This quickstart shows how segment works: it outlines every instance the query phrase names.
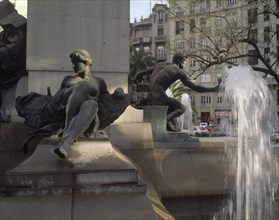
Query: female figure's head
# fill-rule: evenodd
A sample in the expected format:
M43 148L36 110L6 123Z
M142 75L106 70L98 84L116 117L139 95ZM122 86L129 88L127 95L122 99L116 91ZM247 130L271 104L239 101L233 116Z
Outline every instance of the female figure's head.
M87 71L88 70L90 70L90 66L91 66L93 61L90 55L86 50L82 49L78 49L70 54L70 56L73 68L76 73L83 73Z

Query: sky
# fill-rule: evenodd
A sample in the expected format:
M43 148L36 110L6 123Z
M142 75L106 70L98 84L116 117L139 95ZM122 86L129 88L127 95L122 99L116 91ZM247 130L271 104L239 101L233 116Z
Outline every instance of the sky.
M155 3L165 3L168 1L164 0L130 0L130 22L133 23L136 17L137 21L140 21L141 16L143 16L143 18L148 18L151 13L151 10Z
M130 22L133 23L136 17L137 21L140 21L141 16L143 16L143 18L148 18L151 12L151 10L155 3L167 3L167 1L165 0L130 0ZM22 12L26 11L27 7L27 0L9 0L12 2L16 2L17 10L19 10L21 13L22 15L26 16L26 13L22 13Z

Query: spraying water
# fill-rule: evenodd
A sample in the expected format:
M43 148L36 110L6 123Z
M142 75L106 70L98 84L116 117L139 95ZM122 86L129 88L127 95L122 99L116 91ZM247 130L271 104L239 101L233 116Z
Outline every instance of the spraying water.
M181 131L185 130L183 129L192 130L193 125L192 124L192 115L191 100L190 96L186 93L183 93L181 97L181 102L186 108L186 110L184 114L179 117L179 123Z
M227 207L223 211L221 218L253 220L258 219L276 219L272 207L274 200L274 194L278 188L278 160L271 152L270 135L278 124L276 113L272 111L272 104L274 102L266 83L258 73L254 72L250 66L238 66L227 70L228 76L224 84L225 88L225 95L232 107L233 122L237 125L238 132L237 145L237 149L231 151L232 164L235 168L236 172L235 192L232 194Z
M166 93L168 97L172 97L173 98L174 97L172 91L168 88L165 93Z

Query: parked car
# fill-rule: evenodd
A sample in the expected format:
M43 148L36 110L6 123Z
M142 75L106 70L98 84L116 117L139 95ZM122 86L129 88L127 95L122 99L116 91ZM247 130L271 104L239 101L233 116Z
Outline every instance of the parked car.
M204 127L198 126L194 126L193 130L189 132L189 135L197 137L208 137L209 135L209 131Z
M199 126L202 127L206 128L208 125L209 124L205 122L201 122Z
M218 127L214 127L210 132L210 137L217 137L226 136L226 132L220 128Z
M279 143L279 131L275 131L270 137L270 141L273 143Z

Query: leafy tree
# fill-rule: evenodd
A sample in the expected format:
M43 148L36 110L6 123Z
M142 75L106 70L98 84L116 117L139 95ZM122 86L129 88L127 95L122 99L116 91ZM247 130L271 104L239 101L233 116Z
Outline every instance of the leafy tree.
M154 65L155 65L156 61L156 60L151 54L146 52L142 49L140 50L134 50L133 53L130 54L130 71L129 78L130 80L134 78L138 72Z

